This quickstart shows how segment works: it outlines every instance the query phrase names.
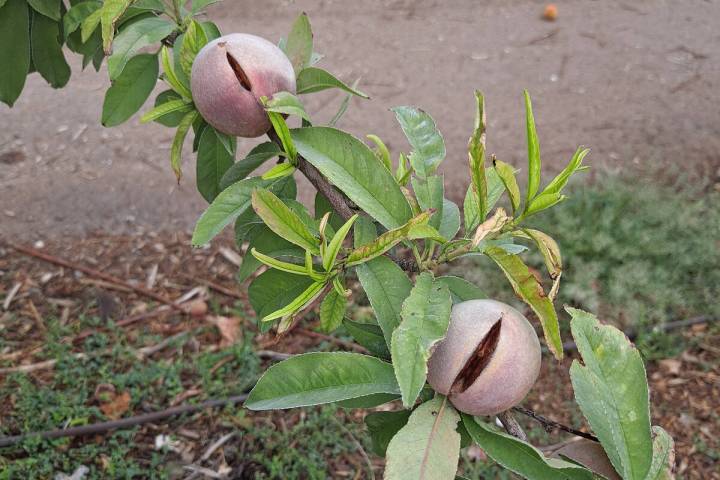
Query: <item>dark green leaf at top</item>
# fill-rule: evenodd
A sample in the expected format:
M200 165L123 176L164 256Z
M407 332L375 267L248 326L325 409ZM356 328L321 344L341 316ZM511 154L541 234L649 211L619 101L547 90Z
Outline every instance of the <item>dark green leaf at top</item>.
M2 70L0 77L0 101L12 107L22 91L31 62L30 43L30 23L28 6L24 0L8 0L0 9L0 63Z
M32 13L31 30L31 46L33 63L35 68L46 81L54 88L60 88L66 85L70 77L71 73L70 68L65 59L59 39L61 38L58 22L44 15Z
M98 0L89 0L74 4L63 16L63 30L64 38L67 39L69 35L77 30L85 19L93 12L97 10L102 6L102 2Z
M61 0L27 0L27 2L34 11L50 19L55 21L59 21L61 17Z
M102 124L107 127L114 126L122 123L128 119L141 108L157 83L158 71L159 69L157 55L147 54L142 54L134 57L128 61L122 73L112 84L106 93L103 105L102 116Z
M206 201L212 202L220 192L220 180L225 173L233 164L233 157L222 144L222 142L215 129L211 127L207 127L202 133L199 143L196 168L197 171L196 178L198 190Z

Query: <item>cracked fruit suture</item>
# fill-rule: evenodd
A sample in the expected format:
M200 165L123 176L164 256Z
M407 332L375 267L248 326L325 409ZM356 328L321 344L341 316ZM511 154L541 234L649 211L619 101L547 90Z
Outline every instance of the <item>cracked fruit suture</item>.
M248 34L236 33L223 36L210 42L202 48L194 60L191 73L191 89L194 103L204 119L216 129L226 134L241 137L258 137L267 132L271 126L269 119L260 101L263 96L270 98L277 92L284 91L295 93L296 89L295 75L292 64L282 50L270 42L260 37Z
M522 314L507 304L493 300L469 300L453 306L447 334L434 351L428 363L428 382L437 392L447 395L452 404L460 411L473 415L494 415L515 406L526 396L538 377L541 361L541 352L538 338L532 326Z

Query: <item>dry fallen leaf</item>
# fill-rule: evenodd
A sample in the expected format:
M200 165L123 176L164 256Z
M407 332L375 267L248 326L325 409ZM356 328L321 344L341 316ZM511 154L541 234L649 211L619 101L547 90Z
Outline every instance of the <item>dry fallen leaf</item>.
M207 319L217 327L222 338L220 343L220 347L226 347L236 343L240 335L240 319L237 317L212 316Z
M672 375L679 375L682 364L682 362L678 360L674 359L664 359L659 361L660 367L668 373Z
M129 409L131 398L129 392L125 391L116 396L110 401L101 405L100 409L109 419L114 420L119 418Z

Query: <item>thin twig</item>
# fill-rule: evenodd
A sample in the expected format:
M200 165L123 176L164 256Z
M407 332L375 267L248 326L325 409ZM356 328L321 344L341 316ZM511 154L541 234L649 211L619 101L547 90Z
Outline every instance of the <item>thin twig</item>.
M366 348L360 345L337 338L330 335L322 334L322 333L303 328L296 328L297 332L308 336L324 340L355 351L359 353L368 354L369 352Z
M511 435L525 442L529 441L528 440L527 435L509 410L505 410L507 411L500 412L497 416L507 432Z
M234 298L241 299L245 299L240 292L223 286L215 282L202 278L190 275L180 272L179 275L184 278L192 280L202 284L212 289L229 297Z
M233 431L223 436L215 442L209 446L202 456L201 455L200 461L207 461L212 455L215 451L236 435L237 431Z
M14 436L0 437L0 448L13 445L33 437L39 437L45 439L52 439L64 437L99 434L114 429L127 428L184 414L193 413L207 409L221 407L231 404L243 403L247 398L247 393L223 399L211 399L196 405L184 405L146 414L121 419L65 429L59 429L28 433Z
M598 442L598 438L592 434L580 431L564 425L558 422L549 419L543 416L538 414L532 410L523 407L517 406L512 408L512 410L523 414L533 419L542 424L546 431L550 432L555 429L558 429L574 435Z
M323 194L332 206L334 211L340 215L346 221L355 214L351 200L347 198L344 194L329 183L322 173L303 157L299 154L297 157L297 168L310 182L319 192ZM412 272L419 272L419 267L414 261L405 259L397 259L386 253L385 255L392 260L405 271ZM274 130L270 130L267 134L272 141L282 146L281 142Z
M53 264L81 272L92 277L120 286L130 289L136 292L165 304L178 311L184 311L184 309L172 300L164 296L140 286L134 285L126 281L108 274L95 270L43 252L30 247L9 243L9 246L17 251Z

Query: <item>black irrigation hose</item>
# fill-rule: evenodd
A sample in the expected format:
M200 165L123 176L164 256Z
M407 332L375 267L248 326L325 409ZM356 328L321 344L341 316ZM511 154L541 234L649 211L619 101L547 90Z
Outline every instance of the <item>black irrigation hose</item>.
M73 436L91 435L105 432L109 430L120 428L126 428L164 419L179 415L222 406L244 402L247 398L247 393L223 399L208 400L196 405L185 405L169 408L164 410L126 418L65 429L57 429L4 437L0 437L0 448L11 446L33 437L39 437L43 439L52 439Z

